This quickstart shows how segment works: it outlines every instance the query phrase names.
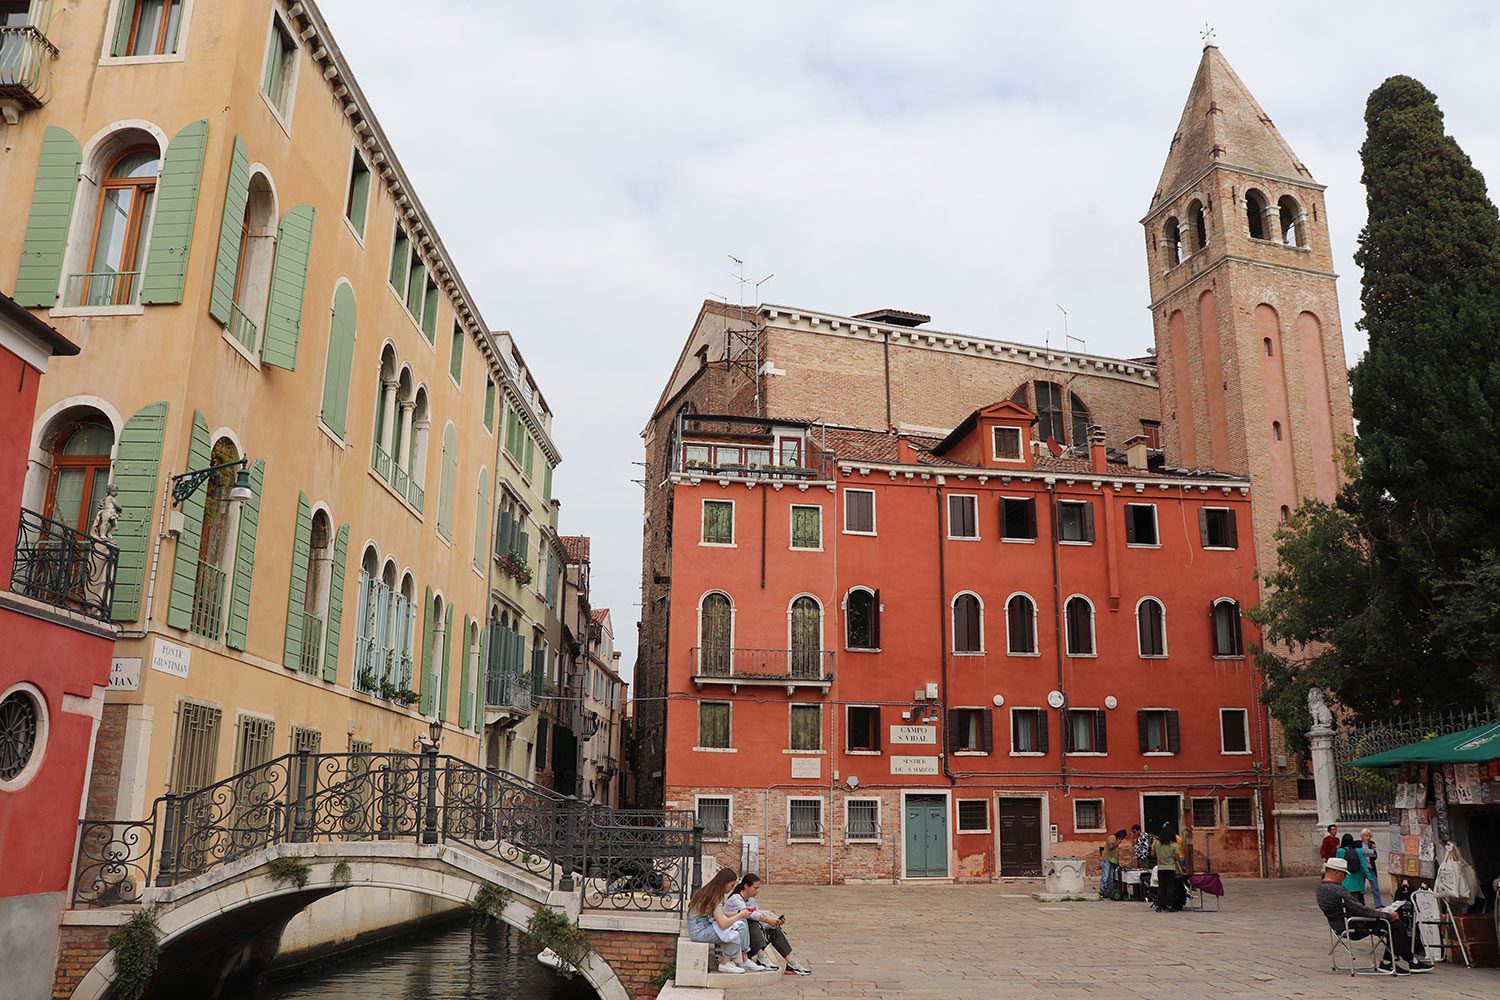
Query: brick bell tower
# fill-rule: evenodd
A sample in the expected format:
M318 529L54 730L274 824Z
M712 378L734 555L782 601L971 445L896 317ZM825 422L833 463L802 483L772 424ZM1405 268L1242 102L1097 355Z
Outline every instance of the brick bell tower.
M1252 478L1254 534L1262 574L1275 565L1274 533L1281 519L1307 497L1331 500L1341 482L1338 453L1352 433L1351 406L1323 191L1214 44L1206 45L1144 225L1162 404L1164 443L1168 465L1246 473Z

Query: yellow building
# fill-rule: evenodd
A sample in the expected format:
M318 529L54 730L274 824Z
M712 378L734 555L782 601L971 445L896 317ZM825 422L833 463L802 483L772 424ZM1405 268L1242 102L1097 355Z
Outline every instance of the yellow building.
M314 3L271 0L38 0L0 45L0 110L17 122L0 126L0 199L13 223L0 228L0 286L84 348L79 358L58 359L40 391L25 503L55 519L87 529L111 482L118 489L120 566L112 614L123 630L95 756L91 814L141 817L159 794L192 790L291 750L412 750L441 718L443 752L481 760L486 666L496 663L488 621L506 622L535 650L534 627L545 620L551 472L560 459L549 437L551 415L508 336L490 332ZM531 583L502 572L499 556L530 556ZM507 524L526 532L526 553L495 533ZM496 515L524 502L527 530ZM178 476L222 465L209 477Z

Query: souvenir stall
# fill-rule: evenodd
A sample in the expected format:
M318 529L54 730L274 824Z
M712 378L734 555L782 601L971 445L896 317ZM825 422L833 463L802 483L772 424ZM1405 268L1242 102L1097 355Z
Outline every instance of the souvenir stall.
M1383 838L1377 831L1377 844L1384 856L1377 863L1385 888L1433 888L1452 910L1472 964L1500 965L1500 947L1497 943L1497 883L1500 879L1500 725L1499 721L1355 760L1351 766L1393 769L1396 782L1388 830Z

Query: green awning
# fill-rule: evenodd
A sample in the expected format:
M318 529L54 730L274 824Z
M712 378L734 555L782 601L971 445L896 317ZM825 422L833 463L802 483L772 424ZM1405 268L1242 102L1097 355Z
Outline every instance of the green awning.
M1385 767L1411 763L1445 764L1450 763L1478 763L1500 758L1500 722L1491 722L1461 732L1439 736L1354 760L1350 764L1361 767Z

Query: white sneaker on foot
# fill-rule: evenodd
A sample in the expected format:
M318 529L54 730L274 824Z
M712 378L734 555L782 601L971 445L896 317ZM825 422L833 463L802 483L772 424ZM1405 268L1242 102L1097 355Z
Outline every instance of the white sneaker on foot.
M755 972L766 971L766 967L751 959L746 959L741 964L741 968L746 971Z
M727 962L719 963L718 970L720 973L731 974L742 974L745 970L731 962Z

